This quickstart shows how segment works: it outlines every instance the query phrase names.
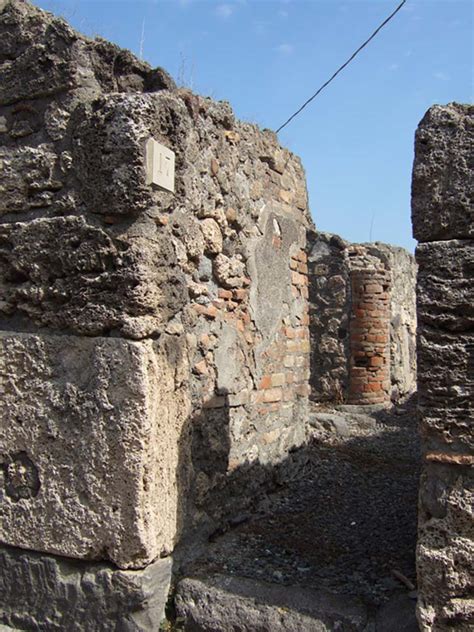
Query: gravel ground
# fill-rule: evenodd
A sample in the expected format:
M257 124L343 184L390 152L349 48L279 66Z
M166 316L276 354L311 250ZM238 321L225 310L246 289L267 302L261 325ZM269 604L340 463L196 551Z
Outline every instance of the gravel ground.
M262 504L258 513L252 516L237 516L231 528L213 540L206 551L185 573L202 575L213 573L231 574L284 585L301 585L359 597L372 612L394 595L411 591L396 575L398 571L415 585L416 508L420 461L414 403L409 403L402 407L366 414L351 411L349 407L342 411L314 408L311 417L311 440L307 446L293 453L282 468L293 475L290 481L280 485Z

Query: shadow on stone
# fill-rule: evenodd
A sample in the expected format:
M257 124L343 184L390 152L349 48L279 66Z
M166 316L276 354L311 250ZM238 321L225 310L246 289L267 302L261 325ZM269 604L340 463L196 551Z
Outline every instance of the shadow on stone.
M414 618L416 600L396 577L395 571L415 583L416 514L420 460L413 399L402 408L375 411L368 415L335 411L323 413L329 418L345 420L345 424L325 432L314 430L306 445L292 452L282 462L271 465L254 464L227 471L228 455L222 446L229 445L227 408L217 411L204 411L189 423L185 436L191 447L188 466L180 469L189 473L181 482L182 512L179 522L182 539L176 548L174 569L176 586L173 617L184 630L234 630L237 624L241 630L378 630L417 630ZM204 528L195 530L200 520Z

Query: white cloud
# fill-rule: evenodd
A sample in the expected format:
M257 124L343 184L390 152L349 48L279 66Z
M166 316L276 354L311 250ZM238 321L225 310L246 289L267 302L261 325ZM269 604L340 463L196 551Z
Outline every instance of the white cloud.
M234 7L232 5L228 4L221 4L217 6L215 11L217 16L223 19L228 19L232 15L234 11Z
M394 71L398 70L400 66L398 63L393 63L389 66L389 70Z
M448 81L450 80L450 76L446 73L442 71L438 71L438 72L433 73L433 77L436 79L443 81Z
M294 49L294 47L290 44L286 43L282 43L276 47L276 50L280 53L284 55L289 55L293 53Z
M282 9L278 11L278 16L285 19L286 18L289 16L288 11Z

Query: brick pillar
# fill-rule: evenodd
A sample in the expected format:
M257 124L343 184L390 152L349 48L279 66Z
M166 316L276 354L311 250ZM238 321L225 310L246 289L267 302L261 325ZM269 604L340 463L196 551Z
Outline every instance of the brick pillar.
M378 404L390 401L390 349L389 345L390 335L390 272L383 270L365 269L351 271L352 300L350 330L349 396L347 400L349 404Z

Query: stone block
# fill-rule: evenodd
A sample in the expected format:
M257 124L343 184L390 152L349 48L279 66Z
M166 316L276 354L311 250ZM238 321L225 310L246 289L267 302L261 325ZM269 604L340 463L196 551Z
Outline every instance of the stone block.
M47 14L31 7L29 3L13 0L8 3L0 13L0 59L5 60L0 66L0 105L14 103L22 100L51 96L74 87L76 83L75 65L71 62L77 49L73 44L78 40L76 35L64 20L47 18Z
M446 407L432 408L426 408L421 405L418 411L419 429L427 452L438 451L452 457L459 456L472 456L474 448L473 425L473 412L472 407L463 409Z
M16 103L22 100L53 99L65 93L74 91L80 102L97 97L102 92L131 92L172 90L177 87L170 76L161 68L152 69L148 64L136 58L129 52L101 39L89 40L75 32L65 21L35 7L23 0L1 1L0 6L0 101L0 105Z
M57 177L56 168L57 156L47 144L37 147L31 147L15 149L0 147L0 216L23 213L50 206L53 202L57 194L62 188L63 184Z
M179 148L174 146L173 141L176 137L185 137L191 133L191 122L183 101L166 94L105 95L91 104L78 108L73 116L72 154L79 194L91 212L111 216L135 216L145 211L154 209L162 203L168 205L174 198L171 192L161 191L149 181L147 174L147 160L146 147L151 138L163 145L169 151L176 151L179 158Z
M473 334L456 335L444 333L430 328L422 328L418 335L418 395L420 428L426 442L427 449L436 449L438 444L441 448L450 446L450 450L470 453L474 446L472 431L474 392L474 338Z
M416 250L416 257L419 267L418 272L417 303L419 326L428 325L436 329L455 332L472 331L474 324L474 286L472 282L474 271L474 240L449 240L445 241L419 245Z
M271 630L275 632L324 632L338 629L353 632L366 630L368 619L366 609L359 600L350 596L340 596L324 590L313 590L299 586L280 586L238 577L215 575L215 576L196 578L185 578L178 584L175 602L177 615L184 622L184 630L219 630L219 632L251 632Z
M0 385L0 541L7 544L70 557L94 560L111 560L122 568L138 568L171 551L179 528L180 502L186 492L182 486L182 429L188 417L188 401L183 381L187 368L180 336L162 336L159 341L134 342L111 338L87 338L2 332L0 336Z
M451 629L468 630L473 621L472 597L474 593L474 577L472 573L472 561L474 557L474 481L472 468L434 464L426 465L421 476L417 560L419 587L418 617L422 630L440 630Z
M451 103L445 106L436 105L430 108L417 129L415 140L415 156L412 183L412 212L413 234L416 239L421 242L461 238L472 238L474 234L474 209L472 169L472 148L474 140L474 106Z
M10 547L0 547L0 629L38 630L78 632L90 632L94 630L105 632L157 632L163 619L171 578L172 558L164 558L153 563L143 570L120 570L109 564L77 561Z
M0 317L14 320L19 318L55 330L90 335L103 335L112 332L131 338L140 338L160 330L163 326L184 304L187 296L183 273L177 268L175 253L168 239L158 232L152 240L140 236L114 238L105 230L76 217L39 219L23 223L4 224L0 226Z

